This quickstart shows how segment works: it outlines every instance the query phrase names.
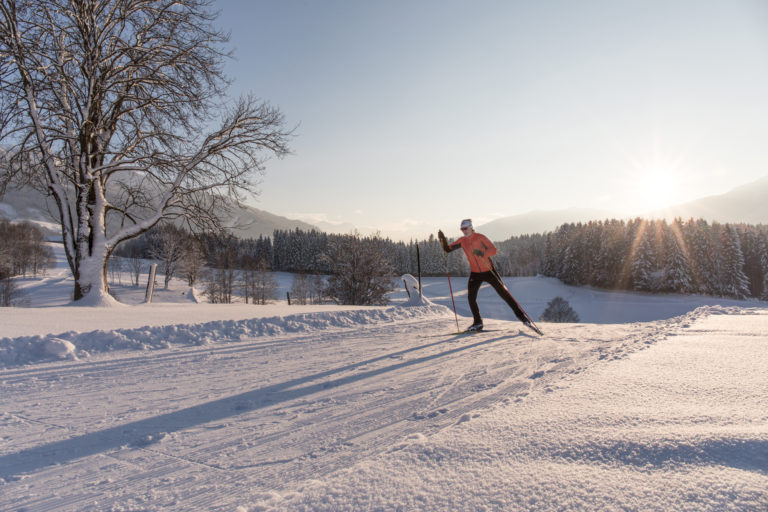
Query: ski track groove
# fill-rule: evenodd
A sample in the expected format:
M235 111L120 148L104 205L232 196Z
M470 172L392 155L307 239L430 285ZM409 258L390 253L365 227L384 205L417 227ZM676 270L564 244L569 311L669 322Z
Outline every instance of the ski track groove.
M500 384L511 378L526 378L531 375L530 366L501 375L494 375L493 382L488 388L444 401L440 401L458 381L466 380L466 374L459 374L440 396L422 405L412 396L374 402L362 409L356 409L355 422L350 426L347 411L337 415L338 420L356 433L350 436L335 439L329 444L323 440L318 448L311 450L303 456L287 460L286 463L299 462L306 469L290 471L293 478L307 478L320 472L324 473L346 466L349 462L369 453L359 449L346 453L348 448L356 446L355 440L372 437L375 441L366 445L381 446L394 439L424 430L432 432L451 425L469 411L489 406L512 391L529 390L534 384L516 380L505 386ZM270 464L267 468L263 463L244 467L261 466L262 470L257 472L261 478L259 483L272 488L279 483L278 478L282 478L287 467L271 468L278 464ZM381 423L381 418L390 416L381 412L386 407L399 411L406 404L416 405L417 410L425 412L417 417L407 415L386 423ZM319 426L336 421L336 417L324 418L313 418L311 423L315 430ZM305 430L304 424L288 431L282 430L274 437L279 440L289 433L294 435ZM276 448L268 445L271 438L260 438L261 452L269 453ZM213 451L218 451L240 444L242 440L238 439L216 447ZM569 359L547 370L553 372L557 367L566 366L573 359ZM195 459L207 456L209 450L196 454ZM297 445L306 446L306 440L297 440ZM419 395L430 394L430 389L419 392ZM394 426L400 426L394 432L390 432ZM283 445L284 449L294 445ZM321 459L322 463L314 462ZM441 412L435 413L436 408Z
M172 430L173 434L147 446L137 445L142 439L126 440L126 446L65 464L66 471L82 472L89 481L115 480L99 485L101 495L86 493L68 497L65 483L50 486L47 497L30 496L21 479L0 484L0 509L11 504L25 510L98 510L125 507L148 495L150 485L157 501L151 507L172 510L231 510L243 501L232 490L246 485L252 492L280 490L305 479L319 478L390 448L415 433L431 434L466 420L468 414L476 415L496 404L522 400L535 391L548 392L557 381L600 361L617 359L657 341L679 327L679 322L643 329L620 342L562 337L533 338L520 330L515 334L492 332L422 344L417 333L448 325L448 319L417 320L395 325L384 323L357 330L343 329L323 332L323 341L317 341L317 334L289 334L265 342L257 339L218 346L170 348L167 353L97 358L93 361L54 363L2 373L2 383L42 387L87 376L88 391L100 392L108 379L115 385L154 378L159 367L166 392L185 388L183 380L198 376L210 386L198 397L178 397L179 406L147 407L113 412L112 423L103 426L97 418L77 429L7 411L1 418L39 424L74 436L131 423L152 414L158 416L201 403L230 404L229 398L257 390L253 401L234 402L234 412L223 419ZM173 493L177 484L211 470L225 477L180 496ZM307 350L318 351L300 375L295 375L295 361ZM258 374L266 365L268 376L262 381L244 379L243 374ZM223 434L211 442L210 429L221 429ZM270 388L276 384L277 401L270 403ZM221 373L221 364L234 364L230 372ZM63 468L46 467L38 471L55 472ZM183 379L177 386L167 386L177 378ZM234 374L238 379L234 385L227 380ZM113 461L103 474L105 460ZM66 415L77 414L70 405ZM487 357L492 351L500 357Z

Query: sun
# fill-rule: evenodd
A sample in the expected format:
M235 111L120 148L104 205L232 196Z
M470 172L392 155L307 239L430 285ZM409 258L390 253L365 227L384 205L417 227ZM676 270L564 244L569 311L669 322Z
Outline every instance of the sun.
M675 202L678 195L677 184L673 174L662 168L651 168L642 173L637 174L633 177L630 190L632 201L638 209L651 211L671 206Z
M656 161L651 164L641 165L635 165L628 181L629 190L627 196L632 208L639 213L648 213L669 207L681 202L682 192L682 183L678 167L674 164Z

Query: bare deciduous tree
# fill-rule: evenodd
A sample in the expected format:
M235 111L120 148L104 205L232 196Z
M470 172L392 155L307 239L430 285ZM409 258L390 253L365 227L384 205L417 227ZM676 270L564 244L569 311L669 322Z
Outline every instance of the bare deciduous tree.
M322 304L325 291L325 284L322 276L315 274L296 273L293 277L293 282L290 291L291 302L300 305L313 304Z
M243 289L243 296L247 305L253 293L254 285L258 263L257 260L250 255L246 254L240 258L240 264Z
M8 307L17 305L21 292L15 280L9 275L5 274L3 269L0 269L0 307Z
M209 269L206 273L205 279L206 283L205 293L211 303L220 303L227 304L232 303L235 288L238 284L238 271L235 266L235 257L234 252L231 247L224 247L219 253L214 256L214 268Z
M18 287L12 277L11 249L9 244L5 243L0 243L0 307L8 307L13 304L13 300L16 296L18 292Z
M27 222L14 223L3 220L0 224L0 267L5 268L9 276L20 275L24 278L30 270L35 277L40 273L45 273L46 269L55 263L53 252L46 244L43 232L34 224Z
M124 260L122 257L118 257L112 254L108 260L107 265L110 277L110 279L113 283L118 281L118 284L122 284L122 272L124 268Z
M22 305L24 301L22 297L23 293L13 276L25 276L30 269L35 277L40 273L45 273L46 269L54 263L53 251L46 245L43 233L37 226L29 222L13 223L2 219L0 223L0 306L5 307Z
M191 239L186 252L183 257L180 263L180 272L190 287L194 286L199 277L206 262L207 261L202 247L200 243L197 239Z
M328 248L322 257L331 267L332 273L327 282L326 292L330 299L340 304L371 305L387 304L386 294L393 290L393 269L382 249L381 238L377 236L363 239L355 232L354 234L329 242Z
M293 276L293 282L290 291L290 295L292 303L305 306L310 298L309 285L309 278L308 274L302 273L295 273Z
M137 247L134 246L129 248L127 252L127 266L131 280L132 285L138 287L140 282L140 278L144 270L145 264L144 260L142 258L141 250Z
M52 196L58 211L66 255L75 280L74 300L90 296L97 302L107 295L106 259L120 242L136 237L164 219L182 219L192 228L221 228L221 209L245 192L255 192L253 180L268 156L287 154L290 134L278 109L249 96L224 109L226 78L223 73L225 35L213 27L212 0L0 0L0 141L7 147L0 176L0 190L10 183L33 185ZM218 128L209 129L219 117Z
M156 227L153 231L153 235L150 239L149 254L151 258L159 260L161 269L164 274L164 288L167 289L170 281L179 268L181 262L191 245L191 238L188 233L170 224L167 224Z
M278 284L276 279L270 270L267 261L259 261L253 270L251 286L251 293L253 304L260 305L266 305L277 298L278 288Z

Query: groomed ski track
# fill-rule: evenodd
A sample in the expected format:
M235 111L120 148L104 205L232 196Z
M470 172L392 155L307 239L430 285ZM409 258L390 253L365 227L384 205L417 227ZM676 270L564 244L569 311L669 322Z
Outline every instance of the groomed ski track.
M230 510L313 479L320 479L378 453L394 449L411 436L428 436L474 417L492 406L524 401L532 395L551 392L553 386L599 362L620 359L688 327L696 313L684 317L644 324L613 325L609 331L596 324L547 325L547 336L540 338L514 322L494 321L495 330L462 337L420 338L427 333L449 332L455 327L453 317L436 315L395 323L383 322L356 327L243 339L240 343L94 355L89 360L46 363L6 370L1 373L3 392L0 426L0 509L33 511L136 510Z

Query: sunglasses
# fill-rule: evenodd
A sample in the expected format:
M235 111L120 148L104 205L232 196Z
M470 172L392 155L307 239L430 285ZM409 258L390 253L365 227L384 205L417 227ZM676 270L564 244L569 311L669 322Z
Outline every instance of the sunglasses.
M461 227L460 229L463 231L469 230L472 228L468 227Z

